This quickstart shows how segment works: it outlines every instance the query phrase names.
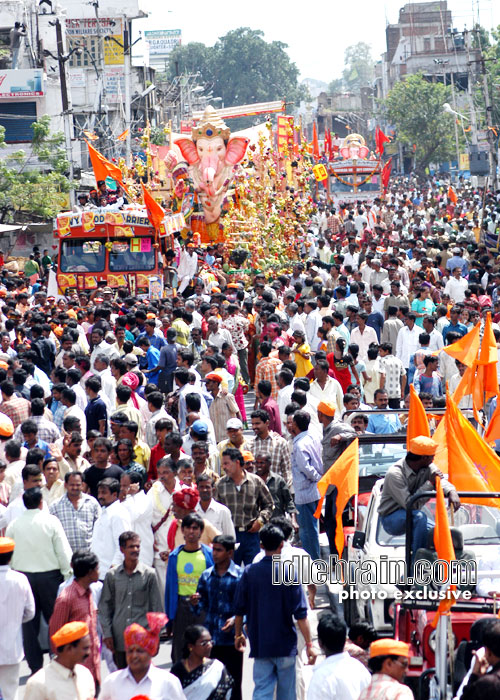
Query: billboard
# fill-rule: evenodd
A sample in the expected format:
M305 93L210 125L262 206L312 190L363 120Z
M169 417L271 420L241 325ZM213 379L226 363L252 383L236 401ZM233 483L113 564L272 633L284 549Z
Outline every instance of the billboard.
M43 89L43 69L16 69L14 70L0 70L0 99L42 96L44 94Z
M124 101L125 89L125 76L123 67L107 67L104 72L104 77L105 95L106 101L115 103Z
M79 45L85 49L82 54L72 54L70 60L70 68L92 67L92 62L89 58L90 54L96 63L99 59L99 49L98 42L102 42L105 65L124 65L122 18L100 18L98 23L94 17L87 19L66 19L66 33L69 38L69 51Z
M149 58L151 64L157 63L164 64L172 50L181 44L181 35L182 33L180 29L175 29L171 30L166 30L144 31L144 37L149 49Z

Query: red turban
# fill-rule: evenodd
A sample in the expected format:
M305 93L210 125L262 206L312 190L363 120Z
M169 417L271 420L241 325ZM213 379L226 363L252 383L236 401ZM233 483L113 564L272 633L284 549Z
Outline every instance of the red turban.
M127 651L132 646L136 645L143 649L152 657L157 654L159 645L159 633L168 621L168 617L164 613L152 612L148 612L146 615L148 623L150 629L148 630L136 623L131 624L125 629L124 634L125 647Z
M122 384L132 389L132 393L131 398L132 402L137 409L139 406L137 399L134 392L138 388L139 384L139 379L137 375L132 372L127 372L122 378Z
M192 511L198 503L199 499L199 495L197 489L189 487L186 487L176 491L172 495L172 499L174 504L186 510Z

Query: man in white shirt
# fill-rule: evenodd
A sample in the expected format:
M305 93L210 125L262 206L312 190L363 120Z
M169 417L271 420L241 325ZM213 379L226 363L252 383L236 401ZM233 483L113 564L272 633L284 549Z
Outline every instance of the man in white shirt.
M428 333L430 337L429 350L432 352L439 350L444 346L443 335L435 328L436 320L434 316L427 316L423 318L423 327L426 333Z
M91 369L94 374L95 370L95 359L101 354L107 355L111 361L114 357L120 357L114 345L107 343L104 339L104 334L101 328L94 328L91 334L91 338L93 349L90 357Z
M314 300L310 300L305 303L304 308L305 319L304 322L307 341L312 351L316 350L320 341L317 334L319 329L322 325L322 318L317 306L317 302Z
M110 359L106 354L102 353L96 356L94 364L94 374L100 377L102 390L108 399L107 404L111 412L114 412L116 405L116 381L112 375L109 367Z
M229 536L236 539L235 527L232 520L231 511L224 505L218 502L213 499L213 493L214 481L210 475L202 473L197 477L196 482L200 499L195 508L195 512L199 513L201 517L207 520L223 535Z
M153 567L154 549L154 537L152 528L153 504L145 492L141 487L142 481L141 475L137 472L124 473L120 481L120 498L123 499L122 504L127 511L131 522L131 530L139 535L141 543L139 557L140 562L150 567Z
M15 546L14 540L4 537L0 537L0 618L2 622L0 629L0 690L4 700L15 700L18 691L20 666L24 655L22 637L22 624L34 618L35 612L35 601L27 577L23 574L13 570L9 566Z
M339 382L328 374L329 370L329 363L325 360L318 360L315 365L314 372L315 378L310 387L309 393L318 403L322 401L328 403L332 403L335 407L337 415L340 415L343 407L343 392L342 387Z
M127 511L119 501L120 484L118 480L106 477L99 482L97 490L99 503L102 507L102 512L95 524L92 536L91 551L95 553L99 560L99 569L100 579L103 580L107 572L112 566L121 564L123 560L119 545L119 537L122 532L131 529L130 517Z
M455 267L452 274L445 286L444 293L449 295L454 303L460 303L464 301L465 297L465 291L468 287L468 282L462 275L462 269L459 267Z
M147 495L153 505L152 528L154 536L154 567L161 594L164 595L166 579L166 572L169 550L167 535L174 516L172 509L172 495L175 491L180 490L181 486L174 464L168 457L164 457L157 462L158 480L154 482Z
M180 295L188 285L191 279L196 275L198 267L198 257L195 251L195 244L191 243L188 243L185 248L181 249L179 256L179 260L177 272L179 283L177 294Z
M415 324L416 317L413 312L409 312L405 319L405 324L398 333L396 344L396 355L401 361L406 371L408 371L411 356L413 355L420 346L419 339L421 328Z
M286 428L287 417L285 413L286 406L291 402L291 396L293 392L293 382L294 376L291 370L284 368L277 374L277 383L279 388L277 400L282 426L282 434L287 435Z
M365 362L368 360L368 351L370 344L374 343L374 344L378 345L378 338L375 329L365 324L369 315L365 312L360 312L356 317L356 321L359 325L351 330L350 342L358 345L359 349L359 359Z
M358 700L361 692L370 684L371 676L369 672L361 662L351 657L344 649L346 638L346 625L343 619L331 612L326 612L320 618L317 630L319 646L326 656L326 660L314 667L312 678L308 689L307 700Z

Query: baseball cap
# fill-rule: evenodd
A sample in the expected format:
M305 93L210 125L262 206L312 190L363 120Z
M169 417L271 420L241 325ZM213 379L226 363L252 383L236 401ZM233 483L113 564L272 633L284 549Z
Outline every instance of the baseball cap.
M243 428L243 424L241 420L237 418L232 418L227 421L226 426L227 429L239 429Z
M207 435L208 433L208 426L206 422L202 420L195 420L191 426L191 430L197 434L200 435Z
M138 360L136 355L132 353L128 353L123 358L126 364L133 366L135 366L138 364Z

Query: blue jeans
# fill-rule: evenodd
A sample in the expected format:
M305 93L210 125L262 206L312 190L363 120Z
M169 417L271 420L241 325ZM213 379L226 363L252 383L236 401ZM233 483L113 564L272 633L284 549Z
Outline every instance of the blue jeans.
M258 533L241 532L237 531L236 534L236 541L240 543L234 554L234 562L239 565L243 562L246 565L251 564L254 558L260 551L260 539Z
M432 529L433 525L428 522L427 517L422 511L414 510L412 512L413 527L412 544L413 557L419 548L427 548L428 532ZM406 509L399 509L391 513L382 517L381 522L385 530L391 535L400 535L405 532L406 522Z
M310 555L313 560L320 559L319 530L319 520L313 516L319 501L302 504L296 504L297 512L297 519L299 527L299 534L302 546L306 552Z
M296 676L295 663L296 655L287 657L254 658L253 677L254 683L253 700L273 700L276 684L276 700L296 700Z

